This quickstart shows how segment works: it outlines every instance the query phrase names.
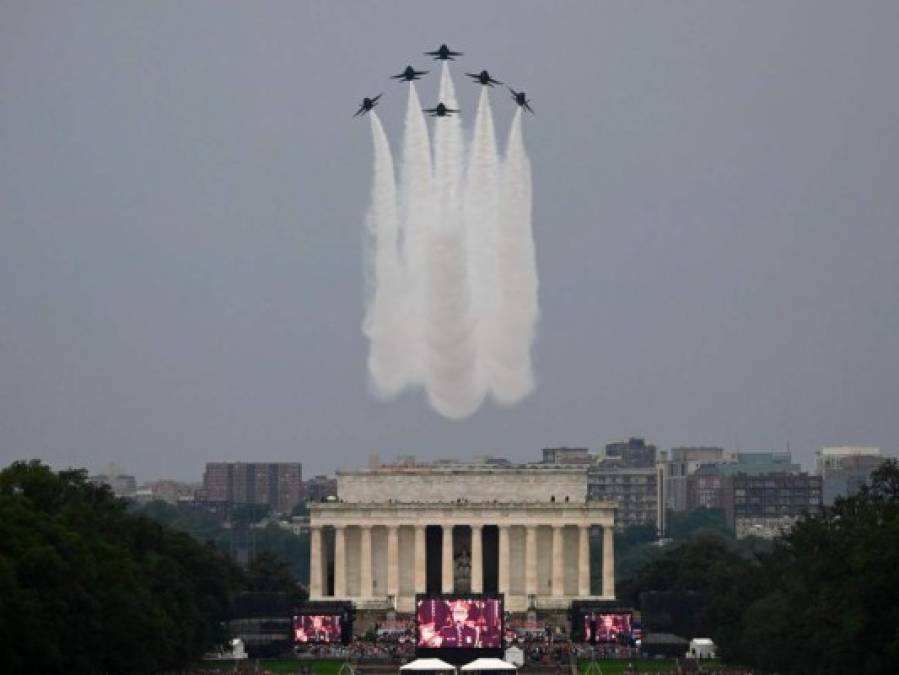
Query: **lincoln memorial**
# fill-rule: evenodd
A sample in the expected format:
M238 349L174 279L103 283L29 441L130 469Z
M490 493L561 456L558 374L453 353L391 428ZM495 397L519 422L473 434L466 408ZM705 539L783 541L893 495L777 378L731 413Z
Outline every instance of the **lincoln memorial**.
M337 501L310 504L310 600L352 600L358 609L395 609L401 612L412 612L415 593L504 593L507 611L566 609L573 600L614 599L613 504L587 501L587 478L583 467L532 465L507 467L484 464L435 464L385 467L337 472ZM592 537L601 538L602 578L591 578L591 543Z

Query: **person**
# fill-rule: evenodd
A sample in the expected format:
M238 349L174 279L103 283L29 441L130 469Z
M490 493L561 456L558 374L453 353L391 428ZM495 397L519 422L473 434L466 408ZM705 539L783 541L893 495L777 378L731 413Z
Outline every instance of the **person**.
M468 619L468 607L466 601L457 601L451 604L452 613L447 622L440 630L441 646L446 647L472 647L479 646L477 629L466 623Z

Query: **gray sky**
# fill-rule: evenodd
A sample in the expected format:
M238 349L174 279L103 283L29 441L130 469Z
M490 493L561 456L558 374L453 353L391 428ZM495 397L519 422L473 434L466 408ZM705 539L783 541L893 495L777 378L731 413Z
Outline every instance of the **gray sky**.
M22 2L0 4L0 461L39 456L56 466L102 467L112 459L141 478L199 478L206 460L301 460L310 474L364 463L369 453L467 457L489 451L529 460L545 445L599 445L627 435L643 435L663 446L703 443L743 449L790 447L807 466L819 444L856 443L899 448L899 90L899 2L390 2ZM397 151L406 89L386 79L443 42L466 53L454 71L483 69L528 93L537 112L524 129L532 162L542 318L535 350L538 390L525 402L507 410L488 404L467 421L447 421L431 411L420 392L383 404L368 396L362 321L362 224L369 194L372 156L369 125L350 118L362 96L386 92L379 109ZM493 98L498 130L504 138L515 105L501 95ZM478 90L455 78L470 121ZM435 103L437 80L431 76L419 90L425 102Z

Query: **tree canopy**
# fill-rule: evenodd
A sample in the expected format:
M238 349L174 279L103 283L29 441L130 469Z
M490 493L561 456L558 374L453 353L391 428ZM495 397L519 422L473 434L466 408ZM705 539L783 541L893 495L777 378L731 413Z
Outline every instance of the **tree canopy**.
M15 463L0 473L0 671L7 673L144 673L185 667L224 639L231 592L239 583L241 571L215 549L140 516L130 514L108 488L89 484L85 471L54 472L37 461Z
M838 499L832 510L822 516L801 518L790 532L770 545L752 539L737 541L704 524L694 528L690 538L652 551L639 569L618 585L619 596L636 602L641 591L699 591L708 597L702 620L726 660L770 672L806 674L891 673L899 661L899 585L894 574L899 567L899 466L892 460L872 474L870 484L853 497ZM706 513L681 522L697 525L714 514Z
M752 582L759 591L747 605L736 631L720 640L727 656L767 670L789 673L892 673L899 658L899 584L895 579L899 563L899 467L894 460L881 466L857 496L837 500L832 510L822 518L805 517L776 546Z

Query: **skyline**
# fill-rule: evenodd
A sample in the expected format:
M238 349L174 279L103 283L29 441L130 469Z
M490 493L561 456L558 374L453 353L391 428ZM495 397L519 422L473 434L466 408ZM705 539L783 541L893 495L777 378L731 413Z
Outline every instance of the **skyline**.
M895 347L899 326L899 198L894 185L899 163L899 94L888 85L899 57L899 4L781 3L519 3L517 12L479 3L395 3L388 8L334 3L144 5L21 3L0 8L0 462L38 457L55 467L84 466L94 472L112 460L142 479L196 477L208 460L300 460L311 475L364 464L370 454L465 458L485 453L523 460L554 444L595 448L614 439L639 435L665 449L678 445L718 445L730 449L790 449L806 469L820 446L852 444L899 450L899 364ZM534 222L542 313L533 353L538 387L513 409L489 404L463 422L440 419L418 392L382 404L368 394L361 253L372 158L369 124L350 119L362 96L385 91L378 107L394 155L400 153L406 89L387 79L407 64L434 71L424 52L443 42L464 53L452 67L465 126L472 124L479 87L461 74L483 70L533 97L538 114L523 121L534 180ZM491 103L502 150L516 103L497 95ZM422 101L435 101L438 82L433 72L418 83Z

